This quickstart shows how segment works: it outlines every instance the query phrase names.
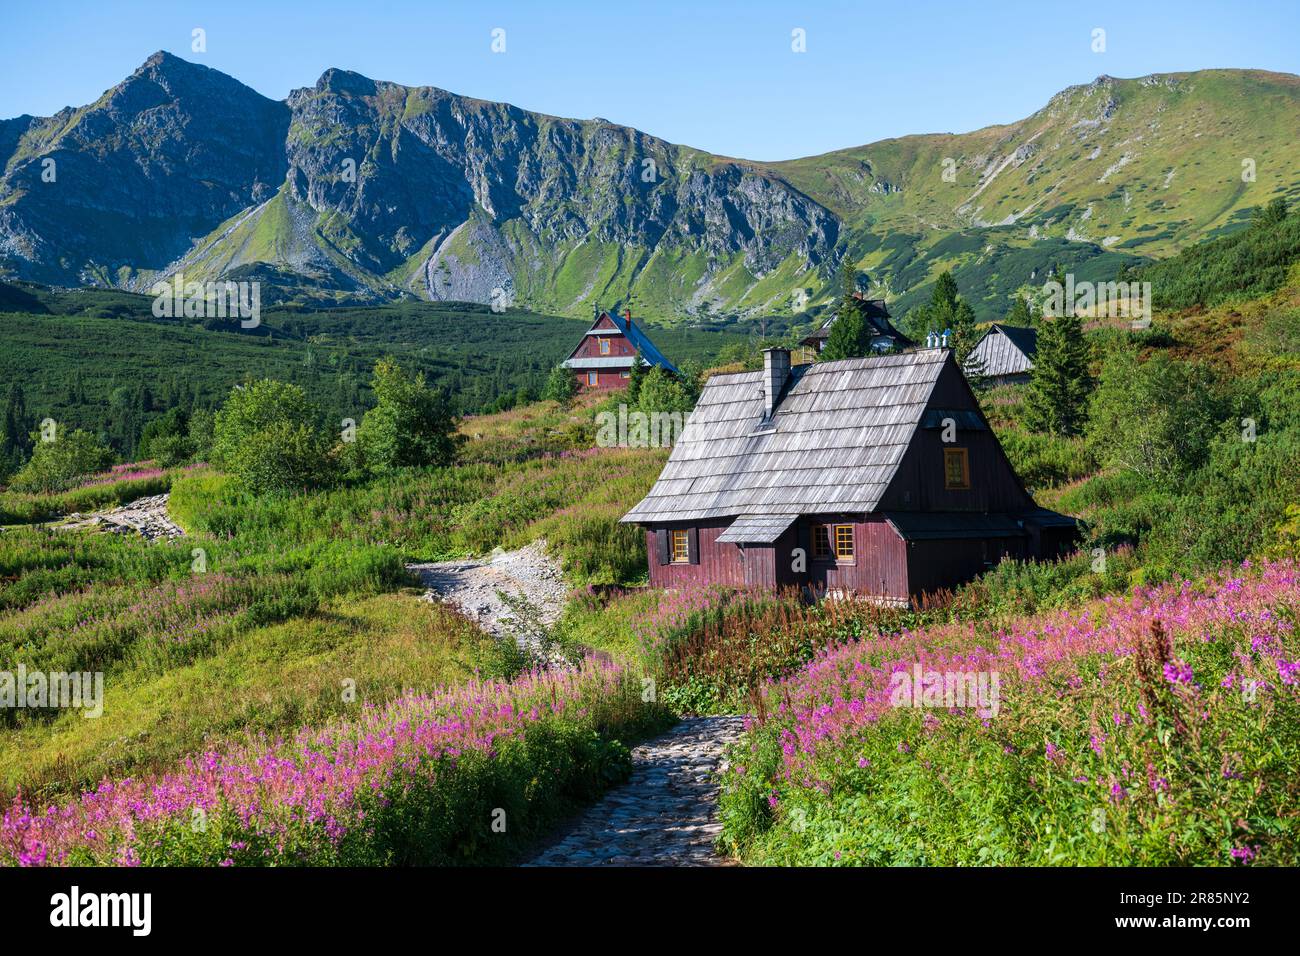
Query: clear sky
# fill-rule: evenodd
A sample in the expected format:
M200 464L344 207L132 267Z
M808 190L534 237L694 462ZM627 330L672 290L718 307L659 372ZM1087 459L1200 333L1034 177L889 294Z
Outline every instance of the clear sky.
M1121 0L816 2L712 0L534 0L516 3L379 0L280 2L276 0L95 0L6 0L0 44L0 117L50 114L65 106L90 103L159 48L221 70L274 99L314 82L328 66L413 85L427 85L571 118L601 117L716 153L761 160L792 158L911 133L961 131L1024 118L1062 88L1106 74L1122 77L1215 67L1251 67L1300 74L1300 0ZM206 30L207 52L192 51L191 31ZM792 30L803 29L807 52L792 51ZM492 30L504 29L505 53L494 53ZM1093 52L1093 30L1105 29L1105 52Z

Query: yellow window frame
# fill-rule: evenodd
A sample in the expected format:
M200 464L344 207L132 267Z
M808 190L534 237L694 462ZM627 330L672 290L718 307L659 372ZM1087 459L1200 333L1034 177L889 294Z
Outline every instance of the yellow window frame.
M852 524L813 525L812 532L812 555L815 560L824 560L851 561L855 559L854 533Z
M677 564L682 563L689 563L689 536L687 530L675 529L670 531L670 545L671 563Z
M944 448L944 478L946 490L969 490L971 486L970 479L968 449L964 448Z

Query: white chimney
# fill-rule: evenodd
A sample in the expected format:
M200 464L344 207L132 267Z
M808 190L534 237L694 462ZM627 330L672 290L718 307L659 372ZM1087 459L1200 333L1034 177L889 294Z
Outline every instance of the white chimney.
M763 387L765 420L771 420L782 390L789 378L791 366L791 352L786 348L768 348L763 350L764 361Z

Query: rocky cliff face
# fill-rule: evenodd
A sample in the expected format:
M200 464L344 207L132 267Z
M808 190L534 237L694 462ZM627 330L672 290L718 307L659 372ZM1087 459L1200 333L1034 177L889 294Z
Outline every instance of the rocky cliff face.
M221 73L160 53L93 104L49 117L0 120L0 274L62 285L99 284L140 290L181 269L192 279L256 276L284 295L377 299L397 296L506 302L575 315L633 294L643 314L664 318L708 311L787 313L796 289L831 296L834 267L846 252L869 273L877 293L918 293L940 267L991 271L1012 289L1075 242L1082 257L1154 241L1158 252L1237 220L1255 200L1237 181L1236 128L1248 126L1261 171L1261 193L1300 184L1288 135L1299 112L1296 77L1228 70L1122 82L1107 77L1060 93L1040 112L1022 122L961 135L908 137L789 163L761 164L720 158L601 120L561 119L429 88L411 88L336 69L280 102L270 100ZM989 308L1006 298L999 286ZM1006 254L1014 268L990 260Z
M716 269L739 262L754 282L792 258L813 271L833 256L839 232L836 217L777 177L686 149L604 121L563 120L427 88L409 88L338 70L327 71L314 87L297 90L279 104L215 71L160 53L93 105L42 120L19 118L0 125L0 151L9 158L0 187L0 255L12 275L58 284L102 283L140 289L177 269L194 278L215 278L254 264L288 269L318 288L378 297L407 292L430 298L468 297L484 302L496 291L546 286L546 273L579 272L570 302L551 296L546 305L576 312L589 308L578 300L597 294L601 262L567 264L573 250L608 246L635 249L644 262L659 252L703 256ZM40 181L45 160L55 162L55 182Z
M283 180L286 166L283 145L290 117L286 106L266 98L221 73L161 53L149 58L133 75L86 108L64 110L49 119L31 120L17 137L0 135L0 142L12 141L0 187L0 252L17 273L40 281L64 284L99 282L119 284L125 276L165 264L222 220L273 194Z

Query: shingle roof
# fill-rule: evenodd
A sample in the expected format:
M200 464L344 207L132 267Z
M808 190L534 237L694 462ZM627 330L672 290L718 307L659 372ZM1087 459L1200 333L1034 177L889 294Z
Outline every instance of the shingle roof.
M971 359L982 364L981 375L996 376L1024 374L1033 369L1033 358L1036 353L1036 343L1037 333L1035 329L994 324L971 352Z
M743 515L737 518L716 540L723 542L758 544L770 544L776 542L780 537L798 518L797 513L783 515Z
M756 433L764 412L761 372L714 375L706 385L659 478L646 497L621 520L628 522L695 520L714 517L867 512L874 510L897 470L950 352L936 348L900 354L821 363L793 368L770 428Z

